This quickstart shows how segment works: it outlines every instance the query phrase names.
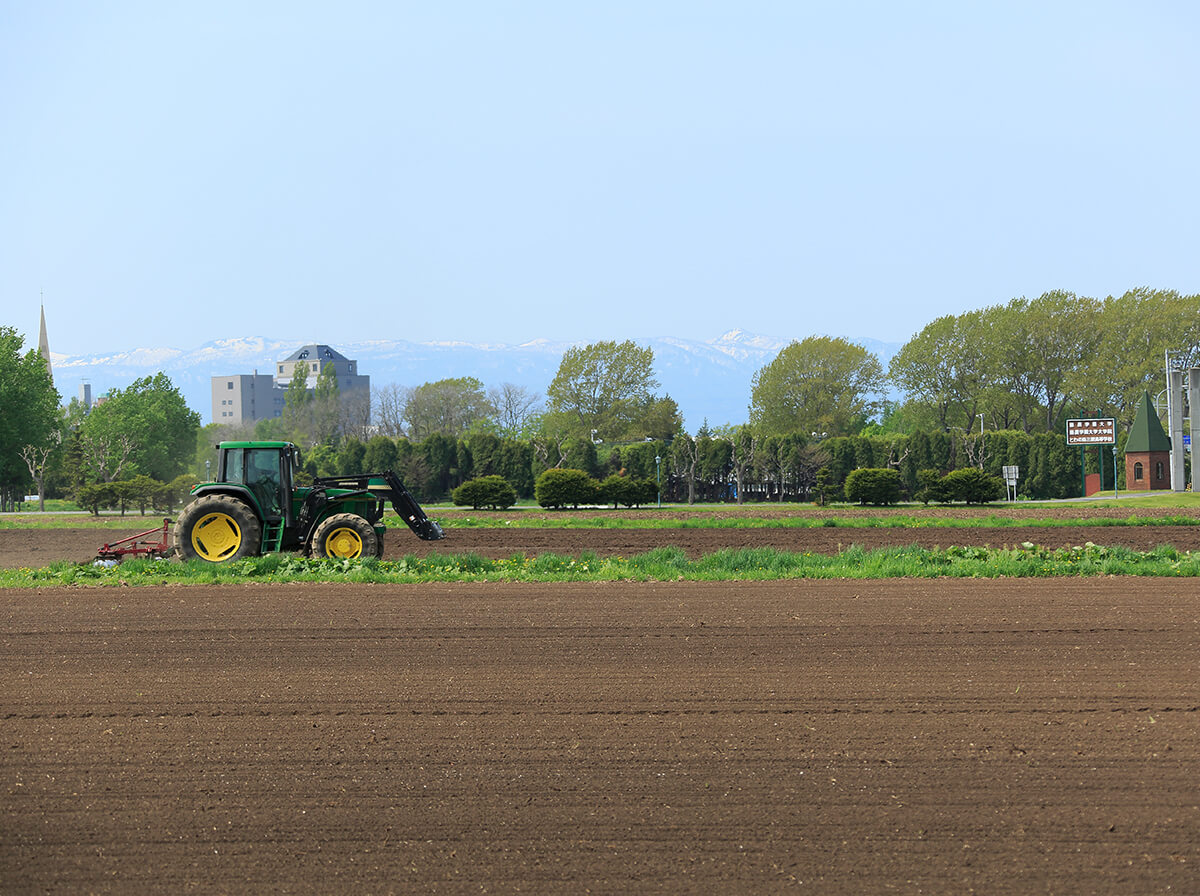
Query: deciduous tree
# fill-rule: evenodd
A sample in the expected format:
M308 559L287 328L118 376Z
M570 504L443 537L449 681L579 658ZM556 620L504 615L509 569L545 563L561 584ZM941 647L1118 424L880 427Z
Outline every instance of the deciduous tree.
M639 347L633 342L603 341L566 351L557 372L547 390L548 410L562 421L563 428L578 437L615 441L625 439L651 408L654 401L653 391L659 384L653 373L653 349Z
M56 431L60 417L58 410L60 398L54 387L44 358L35 350L22 352L23 339L13 327L0 326L0 443L0 509L11 509L29 481L27 466L20 452L27 446L37 450L46 447Z
M185 471L193 458L200 421L199 414L189 408L182 395L165 374L160 372L152 377L138 379L126 389L112 391L106 401L92 410L81 425L80 438L95 477L108 482L123 474L143 474L160 481L170 481Z
M435 433L454 439L464 435L472 426L495 416L496 408L485 393L482 382L473 376L445 379L419 386L409 391L406 397L403 416L409 438L421 442Z
M750 413L750 421L760 435L820 432L832 435L856 433L875 411L877 398L882 388L882 365L873 353L844 339L825 337L809 337L784 348L772 362L758 371L753 379Z

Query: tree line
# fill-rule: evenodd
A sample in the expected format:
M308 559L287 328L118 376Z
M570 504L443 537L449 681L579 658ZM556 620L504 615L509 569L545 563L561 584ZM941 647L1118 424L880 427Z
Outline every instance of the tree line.
M439 500L475 477L500 476L523 498L533 497L538 476L551 469L580 470L599 481L615 476L654 482L666 501L839 500L849 472L866 468L896 469L905 496L928 494L919 474L971 467L995 476L1007 464L1021 467L1021 495L1037 499L1078 494L1080 455L1066 449L1063 431L1067 416L1111 416L1127 431L1143 392L1159 393L1165 356L1181 367L1200 362L1200 297L1161 290L1140 289L1100 300L1058 291L936 319L911 338L885 369L877 355L845 339L815 336L792 342L752 377L746 422L687 430L675 401L660 392L652 350L629 341L596 343L567 350L544 396L508 382L492 389L473 376L377 389L369 399L341 394L331 365L320 371L310 389L303 364L287 390L283 416L240 428L204 426L162 372L108 393L94 408L62 404L39 352L25 350L15 329L0 326L0 405L7 422L0 434L0 505L9 510L24 494L88 496L88 487L143 478L170 484L182 475L202 481L214 474L215 442L225 438L281 439L301 445L312 476L395 468L421 500ZM1082 463L1092 472L1104 459L1085 453ZM885 400L889 387L902 399Z

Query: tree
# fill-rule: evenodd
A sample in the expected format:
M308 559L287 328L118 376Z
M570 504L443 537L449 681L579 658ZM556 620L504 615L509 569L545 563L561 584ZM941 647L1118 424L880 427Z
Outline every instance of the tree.
M416 387L407 393L402 418L407 426L408 436L413 440L422 441L435 433L454 439L464 435L474 424L495 417L496 408L486 395L481 381L473 377L461 377L441 380Z
M500 435L510 438L527 437L531 435L541 406L539 394L531 392L524 387L510 383L503 383L500 388L489 391L489 397L496 410L496 425Z
M643 418L655 401L652 392L659 384L653 373L653 349L639 347L631 341L621 342L604 341L566 351L557 372L547 390L548 410L560 420L562 428L573 435L591 440L593 436L605 441L619 441L630 437L630 432Z
M105 402L94 408L81 424L80 437L88 463L94 476L102 481L110 481L123 474L143 474L159 481L170 481L187 469L194 456L200 416L188 407L183 397L167 376L161 372L151 377L138 379L126 389L113 391Z
M985 331L983 311L967 315L940 317L923 328L921 332L908 341L892 359L889 366L889 377L907 396L909 400L932 408L938 427L945 430L954 427L971 428L986 381L984 369L985 357L980 341Z
M404 413L408 390L395 383L373 389L374 416L378 433L383 436L400 437L405 435L404 424Z
M544 472L537 480L535 486L535 498L540 506L552 509L558 509L568 506L577 507L584 503L593 503L597 499L598 483L584 471L571 469L551 469Z
M315 434L316 440L323 444L331 444L339 432L340 418L340 391L335 366L328 362L322 366L315 383L312 400Z
M881 468L860 468L853 471L847 476L844 486L844 492L847 501L863 504L880 505L896 504L902 496L902 480L898 470Z
M1118 430L1126 431L1132 423L1142 394L1147 391L1154 396L1163 387L1164 357L1167 352L1185 368L1200 363L1200 295L1185 296L1173 291L1153 290L1143 287L1104 300L1099 315L1099 329L1104 335L1103 344L1080 362L1071 390L1079 397L1079 406L1089 413L1099 410L1116 418Z
M34 451L48 447L58 426L60 397L55 389L45 360L37 350L22 352L23 339L14 328L0 325L0 413L4 417L0 427L0 509L12 509L17 498L23 495L29 472L20 452L28 446Z
M754 374L750 411L750 422L761 435L820 432L834 435L856 433L876 410L875 397L882 389L882 367L877 357L866 349L840 338L810 337L800 342L793 342L782 350L774 360Z
M21 448L21 456L25 463L37 490L39 511L45 511L45 486L46 472L50 457L61 442L61 433L55 432L59 439L54 439L42 446L38 447L27 445Z
M307 382L309 373L307 364L303 362L296 362L291 379L285 391L282 417L281 436L305 448L309 448L319 442L313 438L312 411L312 394L308 388Z
M1054 432L1065 407L1078 402L1080 396L1072 394L1073 376L1077 367L1098 350L1105 335L1099 328L1100 303L1093 299L1082 298L1065 291L1055 291L1044 294L1035 300L1016 299L1008 305L1022 325L1013 336L1024 349L1025 365L1041 403L1045 431Z
M744 502L749 475L754 466L760 439L752 426L744 424L737 426L725 426L718 428L715 434L728 445L728 470L732 477L736 491L736 503L741 506Z
M452 491L452 499L455 504L461 506L471 506L474 510L486 507L497 510L503 510L513 505L517 499L516 490L502 477L494 474L468 480Z

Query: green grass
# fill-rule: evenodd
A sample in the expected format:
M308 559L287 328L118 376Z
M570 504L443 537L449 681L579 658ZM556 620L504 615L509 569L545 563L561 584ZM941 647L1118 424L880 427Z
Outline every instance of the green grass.
M113 568L59 562L45 568L0 569L0 587L10 588L64 585L105 586L318 582L387 583L466 582L766 581L770 580L921 578L1044 578L1124 575L1166 577L1200 577L1200 552L1181 552L1166 546L1147 552L1089 544L1053 550L1028 543L1016 548L949 547L943 548L902 547L868 551L854 545L836 555L785 552L770 548L726 549L692 560L680 548L662 548L627 558L601 558L586 552L577 556L545 554L532 558L517 555L504 559L487 559L474 554L413 556L394 561L308 560L291 554L276 554L219 565L197 562L134 560Z
M914 516L901 513L876 516L818 516L806 515L763 517L754 515L718 516L699 514L681 517L637 516L635 512L619 511L610 516L593 514L573 516L564 512L553 516L506 517L442 516L441 521L446 529L641 529L662 530L685 529L796 529L819 528L958 529L988 527L1045 527L1182 525L1187 526L1200 525L1200 517L1182 514L1119 517L1085 516L1065 518L1047 517L1013 517L996 515L965 517ZM391 528L405 525L396 515L388 515L383 521Z

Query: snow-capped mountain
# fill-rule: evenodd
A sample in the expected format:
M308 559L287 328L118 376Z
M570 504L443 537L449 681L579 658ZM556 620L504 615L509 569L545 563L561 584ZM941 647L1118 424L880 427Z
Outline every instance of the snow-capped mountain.
M65 402L79 396L82 383L90 383L93 399L114 388L124 388L138 378L165 372L205 423L212 421L211 377L273 372L276 363L306 343L327 343L358 364L358 369L376 388L392 384L414 386L447 378L473 376L490 388L510 382L543 396L568 348L588 344L583 340L573 343L536 339L520 344L372 340L336 344L318 335L306 340L283 340L260 337L231 338L209 342L194 349L146 348L125 352L72 357L51 352L55 383ZM679 404L687 430L694 432L707 420L710 426L746 421L753 374L772 360L791 340L734 329L710 342L666 337L632 340L640 346L652 348L660 394L668 394ZM884 366L901 345L862 339L851 339L876 354Z

